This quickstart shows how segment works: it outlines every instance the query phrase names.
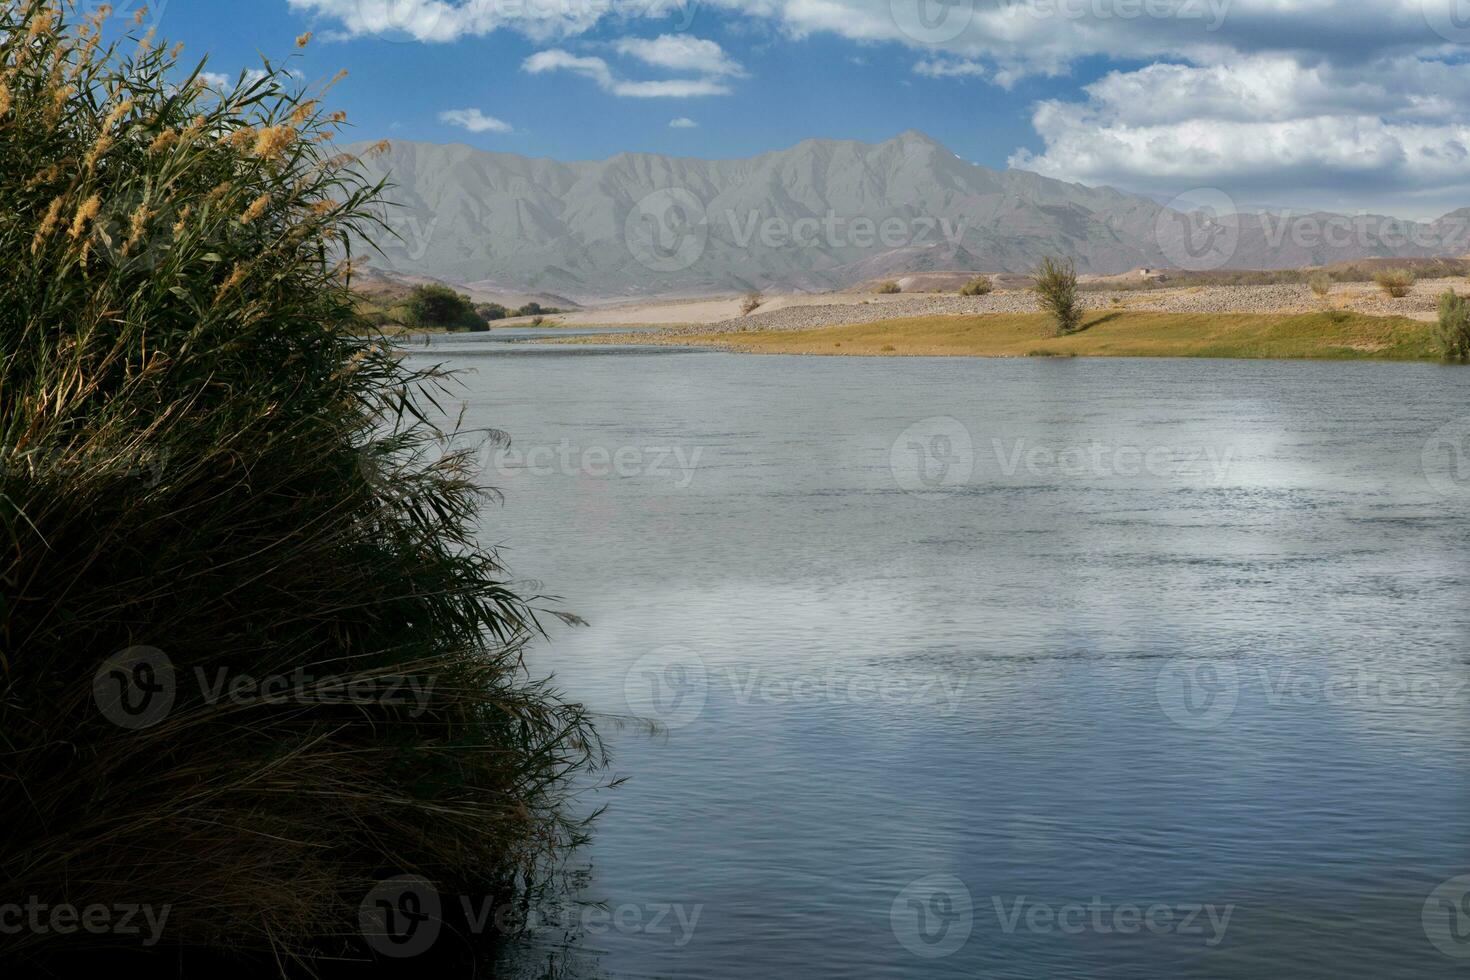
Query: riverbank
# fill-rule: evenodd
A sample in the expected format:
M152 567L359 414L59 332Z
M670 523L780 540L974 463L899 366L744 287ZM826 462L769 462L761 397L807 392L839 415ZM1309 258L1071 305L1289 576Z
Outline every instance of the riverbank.
M964 297L951 293L908 293L881 295L854 290L820 294L790 294L765 297L755 311L745 315L740 296L696 300L649 301L594 308L546 317L543 326L554 327L640 326L683 330L690 333L758 330L796 330L864 322L935 316L972 316L1040 312L1033 292L1023 288L1001 288L984 296ZM1390 298L1371 282L1334 282L1325 298L1316 296L1305 282L1100 288L1085 288L1079 298L1086 310L1176 313L1303 314L1337 310L1379 317L1397 316L1431 323L1436 317L1439 297L1447 290L1466 291L1466 280L1462 278L1421 279L1404 298ZM500 321L495 327L529 325L527 320Z
M1039 312L969 316L935 316L799 329L760 329L696 332L681 330L624 338L627 343L707 346L746 353L866 356L943 356L1010 357L1040 356L1175 357L1376 360L1436 360L1431 324L1404 317L1379 317L1339 310L1295 315L1178 313L1101 311L1088 315L1080 332L1067 337L1049 336L1049 321Z

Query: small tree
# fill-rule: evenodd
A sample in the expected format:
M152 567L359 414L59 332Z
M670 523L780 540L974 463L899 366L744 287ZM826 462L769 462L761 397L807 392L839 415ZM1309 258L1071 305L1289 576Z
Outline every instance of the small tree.
M741 305L741 309L742 315L748 315L752 313L762 305L764 301L762 294L758 292L753 292L746 295L743 299Z
M405 302L407 325L420 328L442 327L471 329L483 325L484 320L476 311L471 301L448 287L440 284L428 284L415 287Z
M1470 361L1470 301L1451 290L1445 292L1440 298L1436 338L1442 354L1446 360L1461 362Z
M1078 297L1078 286L1075 266L1070 260L1066 261L1045 257L1034 274L1036 282L1034 290L1044 311L1050 315L1055 323L1057 336L1065 336L1076 332L1081 327L1082 309Z
M1319 272L1309 277L1307 282L1314 295L1321 299L1325 299L1329 296L1333 283L1332 277L1324 272Z
M1376 284L1389 296L1393 298L1402 298L1408 295L1417 281L1417 277L1411 269L1403 268L1383 270L1374 277Z
M982 275L972 279L961 289L960 295L966 297L984 296L993 292L993 284L990 278Z
M902 292L902 289L898 283L894 281L887 281L878 286L877 293L884 295L898 294Z

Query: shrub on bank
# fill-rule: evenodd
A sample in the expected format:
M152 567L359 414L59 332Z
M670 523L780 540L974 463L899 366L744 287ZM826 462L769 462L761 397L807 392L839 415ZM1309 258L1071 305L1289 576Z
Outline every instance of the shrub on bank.
M881 284L877 289L877 293L881 295L891 295L901 293L902 289L898 283L894 281L888 281Z
M6 545L0 560L0 813L0 894L74 905L148 904L170 908L161 946L271 953L274 962L343 953L369 886L388 874L422 874L448 893L521 894L585 832L564 810L565 777L602 759L584 714L524 675L519 652L539 632L535 613L473 533L483 499L470 460L425 419L451 379L402 359L380 338L361 336L344 262L355 241L374 232L376 188L327 150L340 122L275 64L217 94L152 38L104 42L99 24L37 0L0 5L0 532ZM110 938L48 931L5 936L0 961L9 965ZM218 697L217 681L291 679L282 698Z
M986 276L979 276L969 281L960 291L960 295L964 297L972 297L988 295L993 291L993 284L990 278Z
M1308 277L1307 284L1315 296L1320 299L1326 299L1330 294L1333 283L1332 277L1324 272L1319 272Z
M1045 257L1033 276L1035 280L1034 290L1044 311L1052 318L1057 336L1064 336L1075 332L1080 328L1083 312L1078 296L1078 283L1074 263Z
M470 299L441 284L434 283L414 287L404 304L406 313L405 325L418 328L464 329L469 330L484 329L486 321L476 310Z
M1439 302L1438 320L1436 326L1436 342L1444 359L1459 362L1470 361L1470 300L1450 290L1442 295Z
M1409 295L1417 280L1416 274L1411 269L1402 268L1385 270L1376 274L1374 280L1387 296L1393 298L1403 298Z

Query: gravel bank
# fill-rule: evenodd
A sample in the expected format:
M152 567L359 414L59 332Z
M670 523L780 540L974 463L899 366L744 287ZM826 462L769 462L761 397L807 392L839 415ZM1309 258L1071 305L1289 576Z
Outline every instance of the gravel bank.
M918 295L873 303L856 302L798 306L707 324L672 329L672 335L765 331L789 331L901 318L1038 312L1035 295L1018 291L971 298L935 295ZM1304 284L1194 287L1183 289L1082 293L1083 306L1090 311L1119 310L1214 314L1223 313L1308 313L1323 310L1324 304ZM1373 284L1336 284L1326 306L1378 316L1398 315L1423 320L1433 320L1439 295L1449 288L1464 288L1464 280L1431 280L1418 283L1410 296L1396 300L1388 298Z

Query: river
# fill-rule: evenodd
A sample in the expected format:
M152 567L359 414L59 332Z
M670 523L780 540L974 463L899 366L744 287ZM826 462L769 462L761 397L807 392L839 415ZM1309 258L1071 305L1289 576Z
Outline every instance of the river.
M486 477L506 498L486 512L482 532L520 578L537 582L589 622L535 648L530 665L600 713L625 785L586 801L608 806L582 859L591 870L571 957L587 975L629 977L1261 977L1464 977L1470 951L1470 725L1470 372L1432 365L1178 360L801 358L642 348L505 345L494 336L436 338L427 353L466 373L467 424L508 431L511 448L485 452Z

